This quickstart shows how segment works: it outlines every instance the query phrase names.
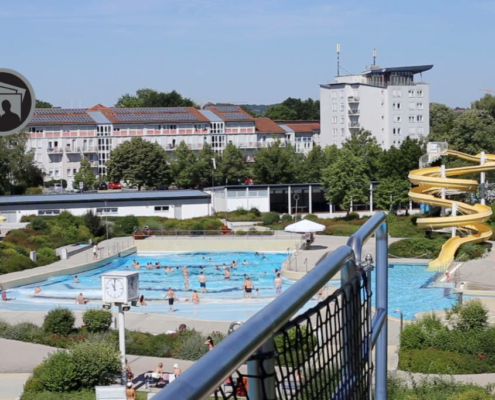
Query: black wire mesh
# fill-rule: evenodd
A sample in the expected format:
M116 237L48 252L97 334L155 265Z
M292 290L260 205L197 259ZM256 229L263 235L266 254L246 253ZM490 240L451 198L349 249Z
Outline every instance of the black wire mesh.
M262 383L261 388L261 397L266 400L285 399L310 400L314 399L323 400L370 400L371 376L372 372L371 349L371 291L366 272L359 270L352 279L326 299L289 322L274 335L273 351L258 352L252 357L259 361L259 373L255 376L248 376L245 365L238 369L214 394L214 399L251 399L248 395L248 378L260 379ZM267 358L275 358L275 371L268 370Z

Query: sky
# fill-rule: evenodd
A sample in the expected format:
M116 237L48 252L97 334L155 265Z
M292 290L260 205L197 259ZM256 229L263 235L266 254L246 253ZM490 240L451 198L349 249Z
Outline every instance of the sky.
M289 97L319 99L319 85L332 82L336 71L336 43L341 43L341 66L351 73L360 73L372 60L372 48L378 49L377 65L396 66L434 64L433 69L422 76L430 85L430 100L451 106L468 107L470 102L483 96L479 88L495 90L495 0L414 0L335 1L331 0L90 0L78 1L56 0L32 0L14 1L0 0L0 24L3 37L0 43L1 66L19 71L30 81L38 98L62 107L90 107L98 103L110 106L123 94L147 87L162 91L175 90L199 103L218 102L269 104L280 102Z

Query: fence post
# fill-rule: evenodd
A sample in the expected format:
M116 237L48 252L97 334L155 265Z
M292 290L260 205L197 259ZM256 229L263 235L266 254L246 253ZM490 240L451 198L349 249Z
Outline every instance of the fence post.
M387 398L387 343L388 335L387 333L388 325L387 319L388 311L388 233L387 225L385 222L376 230L376 306L377 310L384 309L385 313L385 320L382 328L376 343L376 374L375 376L376 398L386 400Z
M275 392L276 392L275 387L276 383L275 378L275 346L273 337L265 342L255 354L254 357L247 362L248 372L248 395L249 399L258 400L275 400L276 397Z

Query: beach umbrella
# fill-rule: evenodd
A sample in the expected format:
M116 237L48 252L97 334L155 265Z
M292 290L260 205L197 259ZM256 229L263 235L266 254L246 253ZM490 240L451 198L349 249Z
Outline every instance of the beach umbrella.
M306 219L300 221L285 227L285 231L290 232L307 233L324 231L326 228L326 226Z

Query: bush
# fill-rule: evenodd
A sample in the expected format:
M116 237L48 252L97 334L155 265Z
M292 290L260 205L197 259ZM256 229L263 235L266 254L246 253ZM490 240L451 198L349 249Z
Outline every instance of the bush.
M146 226L151 230L157 230L155 231L163 230L163 224L153 219L148 219L144 221L144 226Z
M172 357L175 350L179 343L177 339L172 335L161 334L157 335L153 335L145 333L130 331L126 331L126 348L128 353L145 356L162 357Z
M49 354L48 358L40 365L40 372L39 381L44 390L55 392L65 392L77 390L78 386L76 366L73 362L71 354L65 351L59 351L54 353Z
M14 252L14 254L10 254L6 259L2 259L0 263L0 273L7 273L19 271L36 267L36 265L30 258L20 254ZM6 254L6 251L1 252Z
M467 300L464 304L457 304L453 306L451 310L446 309L446 319L451 322L454 328L463 331L475 329L482 329L488 327L488 309L483 304L480 299Z
M58 259L58 257L53 249L46 247L42 248L37 251L38 256L43 258L47 261L49 261L46 263L52 263L57 261Z
M411 238L412 237L421 237L421 238L425 237L425 231L420 228L412 222L412 218L394 217L393 222L389 223L389 227L388 228L390 236L393 237Z
M261 213L258 208L257 208L254 207L249 210L249 213L253 214L257 217L261 217Z
M410 258L436 258L446 240L446 237L439 237L434 239L422 238L413 238L400 240L389 245L389 254L397 257Z
M293 222L293 218L292 216L288 214L285 214L281 217L281 221L282 223Z
M287 366L298 365L301 363L305 363L313 352L313 349L318 345L318 341L315 335L314 335L304 326L298 326L290 329L286 334L282 334L275 337L275 349L280 355L278 359L281 365Z
M134 216L130 215L132 216L127 216L123 218L123 219L119 221L119 224L122 228L125 234L131 234L134 232L135 228L138 228L138 219Z
M464 261L479 258L483 256L485 252L485 247L482 245L470 243L466 243L461 245L457 252L456 256L456 260L460 261Z
M45 317L43 325L43 330L49 334L68 335L72 332L74 328L75 318L73 312L68 309L64 308L55 308L50 311Z
M248 214L248 211L241 207L237 208L234 212L235 215L239 215L239 216Z
M48 223L43 219L39 217L37 217L32 220L30 224L31 228L36 231L47 232L49 228Z
M36 195L43 194L43 189L39 187L27 187L25 193L27 195Z
M304 219L311 220L309 221L317 222L319 218L318 217L318 216L313 214L310 214L306 215Z
M459 354L430 348L418 350L419 349L401 349L399 355L399 369L410 372L414 372L432 374L475 374L495 372L495 366L490 365L487 361L481 359L474 355L464 354Z
M360 217L358 213L356 212L350 212L343 218L344 220L349 221L360 219Z
M38 392L27 392L25 391L20 400L95 400L95 389L89 390L90 389L80 391L65 393L60 393L44 391ZM139 400L139 393L138 398Z
M279 214L275 212L268 212L262 214L262 221L263 225L272 225L279 222L280 218Z
M194 235L200 235L204 233L203 226L200 222L195 222L191 225L190 230L193 232L190 232Z
M104 332L108 331L112 323L112 315L110 311L99 309L91 309L86 311L83 315L83 321L86 327L89 332L94 333Z
M101 217L97 215L91 210L90 210L83 216L84 224L88 229L92 236L99 236L103 235L104 227L103 228Z

